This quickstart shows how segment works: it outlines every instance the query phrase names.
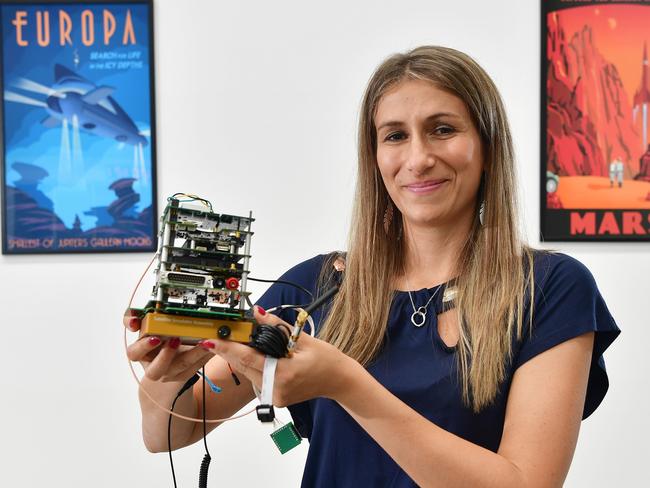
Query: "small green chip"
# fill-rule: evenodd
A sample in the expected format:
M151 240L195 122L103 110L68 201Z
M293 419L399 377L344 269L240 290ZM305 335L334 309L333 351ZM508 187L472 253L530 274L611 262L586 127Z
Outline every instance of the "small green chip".
M302 440L300 435L291 421L274 432L270 435L282 455L300 444Z

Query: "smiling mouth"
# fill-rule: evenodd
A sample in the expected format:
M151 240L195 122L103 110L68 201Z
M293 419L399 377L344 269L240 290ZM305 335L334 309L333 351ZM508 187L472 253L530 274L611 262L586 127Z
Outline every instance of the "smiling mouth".
M438 189L443 185L449 180L443 179L437 179L421 182L413 183L405 186L406 189L415 193L422 193L432 191Z

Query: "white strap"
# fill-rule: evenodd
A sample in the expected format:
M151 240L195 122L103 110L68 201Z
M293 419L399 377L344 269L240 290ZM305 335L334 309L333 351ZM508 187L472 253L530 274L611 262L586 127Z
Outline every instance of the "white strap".
M263 370L262 389L260 400L261 405L272 405L273 392L275 375L278 359L270 356L266 356Z

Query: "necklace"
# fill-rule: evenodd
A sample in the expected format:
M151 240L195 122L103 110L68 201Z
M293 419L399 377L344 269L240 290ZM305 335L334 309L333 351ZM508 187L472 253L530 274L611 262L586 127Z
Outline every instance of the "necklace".
M424 306L420 306L419 308L416 308L410 289L411 287L408 281L408 278L405 277L408 288L409 288L408 293L413 308L413 312L411 316L411 321L414 326L419 328L423 326L426 322L428 307L431 302L437 294L442 287L440 284L434 293L433 293Z

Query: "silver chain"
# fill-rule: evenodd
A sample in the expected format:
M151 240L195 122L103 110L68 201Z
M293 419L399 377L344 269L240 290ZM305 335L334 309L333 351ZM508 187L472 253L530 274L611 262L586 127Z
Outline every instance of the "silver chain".
M416 308L412 295L411 290L410 292L411 287L407 277L405 276L406 283L408 288L408 294L414 311L411 317L411 321L415 327L422 327L426 322L426 316L428 311L428 307L431 302L437 294L442 287L440 284L436 290L428 300L425 305L420 307Z

